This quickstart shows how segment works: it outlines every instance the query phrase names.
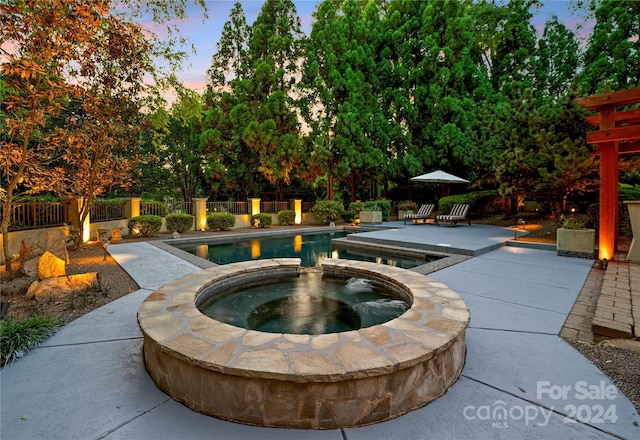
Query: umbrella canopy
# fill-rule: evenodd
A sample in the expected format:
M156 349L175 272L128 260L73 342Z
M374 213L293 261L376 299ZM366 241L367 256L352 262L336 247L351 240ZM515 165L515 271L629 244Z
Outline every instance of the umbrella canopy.
M435 171L411 178L411 181L415 181L431 183L469 183L469 181L448 173L441 170L437 170Z

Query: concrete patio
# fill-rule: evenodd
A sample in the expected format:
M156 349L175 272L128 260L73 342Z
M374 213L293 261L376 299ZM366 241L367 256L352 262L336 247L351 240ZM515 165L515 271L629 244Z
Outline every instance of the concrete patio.
M405 225L397 221L392 228L363 233L358 239L427 249L436 248L453 250L474 257L428 275L450 287L464 298L471 312L471 322L466 334L467 358L460 380L443 396L426 406L390 421L364 427L321 431L260 428L227 422L193 412L160 391L145 370L142 355L142 336L135 317L139 304L158 287L178 277L202 269L146 242L110 245L109 252L140 286L139 290L73 321L31 353L0 371L1 399L1 439L348 439L519 439L573 439L640 438L640 416L630 402L595 366L558 336L594 261L556 256L555 251L504 245L515 233L510 229L479 225L448 227L428 225Z

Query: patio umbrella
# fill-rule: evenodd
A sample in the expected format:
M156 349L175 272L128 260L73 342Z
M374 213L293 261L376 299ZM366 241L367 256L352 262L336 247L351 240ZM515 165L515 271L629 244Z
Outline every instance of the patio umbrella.
M418 182L435 183L446 184L447 194L449 193L449 184L456 183L469 183L469 181L441 170L437 170L432 172L413 177L409 180ZM442 187L443 196L445 192L444 192L445 186Z

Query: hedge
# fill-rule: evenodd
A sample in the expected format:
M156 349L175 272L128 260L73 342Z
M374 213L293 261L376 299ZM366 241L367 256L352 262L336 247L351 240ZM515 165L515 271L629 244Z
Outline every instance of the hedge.
M159 232L162 226L162 218L158 216L152 215L143 215L131 218L128 223L129 230L132 235L137 235L145 237L149 237L153 236Z
M341 201L330 200L320 200L311 208L311 212L315 214L318 219L320 223L326 223L335 222L341 219L344 211L344 206Z
M293 225L295 222L295 215L296 215L294 210L282 210L277 213L278 223L280 225Z
M215 212L207 215L207 227L212 230L229 230L235 226L235 217L233 214L226 212Z
M262 228L266 228L272 225L272 217L270 214L260 213L258 214L253 214L250 218L251 227Z
M166 216L166 227L169 232L175 232L182 233L188 231L192 229L194 224L194 216L189 214L182 214L171 214Z
M444 197L438 200L438 210L444 214L449 213L455 204L470 204L470 209L469 211L472 216L478 217L482 217L488 209L491 204L499 195L496 190L487 190Z

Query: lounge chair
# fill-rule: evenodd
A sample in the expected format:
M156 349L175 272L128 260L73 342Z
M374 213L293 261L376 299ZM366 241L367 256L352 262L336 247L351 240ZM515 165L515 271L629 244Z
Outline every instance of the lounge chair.
M406 224L407 220L411 220L416 223L418 220L422 219L425 224L426 220L431 218L435 219L434 213L435 205L433 204L423 204L419 209L417 213L406 214L404 218L404 224Z
M438 227L440 222L449 222L451 227L458 222L462 221L466 221L470 225L471 225L470 221L467 216L469 209L469 204L455 204L452 208L449 214L445 215L438 215L435 220Z

